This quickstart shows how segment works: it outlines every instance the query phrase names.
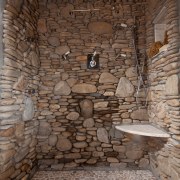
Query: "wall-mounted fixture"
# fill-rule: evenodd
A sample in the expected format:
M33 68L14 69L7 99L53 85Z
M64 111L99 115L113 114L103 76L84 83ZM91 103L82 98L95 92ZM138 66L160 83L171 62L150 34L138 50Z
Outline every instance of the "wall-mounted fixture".
M87 68L90 69L98 69L99 67L99 54L95 53L97 52L95 50L93 54L88 54L87 59Z
M68 51L62 55L63 60L67 60L69 57L68 56L70 53L70 51Z

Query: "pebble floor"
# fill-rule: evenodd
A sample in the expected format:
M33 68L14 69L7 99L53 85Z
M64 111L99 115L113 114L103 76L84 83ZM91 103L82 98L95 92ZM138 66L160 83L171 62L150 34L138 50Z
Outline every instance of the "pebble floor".
M32 179L33 180L157 180L149 170L130 170L112 171L114 170L108 171L99 170L97 171L93 170L89 171L85 170L79 170L75 171L71 170L73 171L38 171L34 176Z

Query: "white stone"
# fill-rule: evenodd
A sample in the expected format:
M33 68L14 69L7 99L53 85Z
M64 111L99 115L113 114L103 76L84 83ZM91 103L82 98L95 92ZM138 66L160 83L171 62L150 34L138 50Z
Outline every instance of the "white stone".
M25 98L25 106L24 111L22 116L24 121L32 120L34 116L35 111L34 110L34 104L31 98L29 96L26 100Z
M121 77L121 78L118 84L118 87L117 87L115 95L118 97L122 97L126 98L124 97L129 97L133 95L134 91L134 87L130 81L126 78L125 77Z

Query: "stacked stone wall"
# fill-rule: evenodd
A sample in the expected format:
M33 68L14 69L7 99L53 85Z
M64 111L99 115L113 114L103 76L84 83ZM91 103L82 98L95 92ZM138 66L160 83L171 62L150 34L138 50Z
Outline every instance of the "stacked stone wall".
M40 18L38 22L39 44L41 66L39 71L40 79L38 106L39 117L38 115L39 126L37 151L39 163L41 169L65 169L78 167L86 165L101 166L108 166L121 168L132 167L147 167L149 163L147 149L145 146L149 141L142 138L130 140L132 138L114 129L115 124L130 123L135 123L148 122L146 107L144 107L145 101L144 92L140 90L138 94L138 101L136 102L137 79L135 54L132 42L132 32L129 27L136 25L137 36L136 41L138 52L139 64L143 63L145 52L145 19L144 12L146 3L143 0L136 3L128 1L118 1L113 4L112 2L98 1L89 3L81 1L74 1L73 5L63 1L54 1L52 2L40 1ZM99 55L100 65L99 69L87 70L87 55L93 53L95 49ZM82 12L72 10L93 9L100 9L101 10ZM61 56L70 51L66 60ZM120 26L121 22L125 24L125 28Z
M152 162L152 166L156 172L160 175L161 179L174 179L172 180L180 179L179 162L179 151L180 146L179 142L180 138L180 123L179 118L180 113L179 108L180 104L179 89L180 78L179 69L180 66L179 61L180 54L179 53L179 24L178 1L173 0L168 0L164 1L160 1L156 4L156 8L150 11L146 14L147 22L146 26L147 30L147 49L151 46L154 41L154 32L153 21L164 6L166 9L165 17L167 24L167 29L168 41L167 50L158 54L152 58L148 60L149 94L150 99L148 109L150 122L151 122L164 129L172 135L172 136L160 151L156 152L155 156L152 156L151 160Z
M36 135L38 123L36 120L36 112L37 90L39 80L38 75L38 69L40 64L39 59L39 55L37 42L38 40L36 28L37 26L38 12L37 14L38 4L36 0L31 1L25 0L7 0L3 12L3 18L2 22L3 26L3 57L0 75L0 90L1 88L0 97L0 180L13 179L26 179L30 176L32 169L36 167L36 157L35 146L37 142Z

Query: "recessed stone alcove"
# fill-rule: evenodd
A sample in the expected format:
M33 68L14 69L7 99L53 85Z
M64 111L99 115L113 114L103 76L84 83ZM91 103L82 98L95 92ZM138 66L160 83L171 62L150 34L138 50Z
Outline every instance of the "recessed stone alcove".
M0 85L0 179L30 179L37 169L46 170L61 170L80 169L86 167L110 167L116 169L135 169L150 168L160 179L179 179L179 79L179 19L177 1L161 0L154 7L151 1L140 0L136 1L93 1L89 3L82 1L48 0L23 0L19 1L7 0L4 4L2 21L3 27L3 52ZM169 45L166 52L146 60L146 52L154 41L154 35L153 20L163 6L170 7L166 9L166 20ZM140 137L116 130L115 125L142 123L148 122L167 131L171 136L167 139ZM96 50L99 55L100 69L87 69L87 55L92 53ZM137 63L135 59L136 54L132 41L133 36L132 29L135 25L136 36L135 42L137 47L138 65L143 69L142 73L145 90L139 84L139 75L136 71ZM90 11L78 11L78 10L90 9ZM69 51L66 58L62 57ZM102 28L108 26L108 31ZM120 10L118 14L117 7Z

